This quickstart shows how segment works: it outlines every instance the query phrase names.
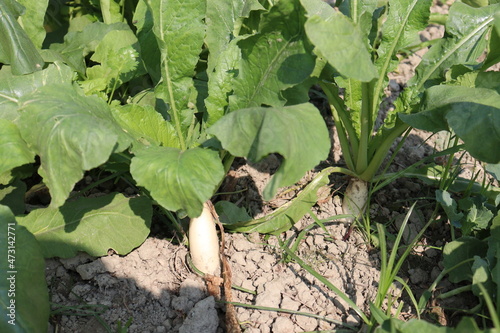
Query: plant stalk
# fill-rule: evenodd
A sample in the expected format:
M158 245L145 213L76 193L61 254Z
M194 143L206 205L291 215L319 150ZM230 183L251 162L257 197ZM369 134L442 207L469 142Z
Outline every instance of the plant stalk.
M359 147L357 153L356 165L356 169L355 169L358 174L362 174L366 169L368 165L368 147L371 136L372 127L373 119L372 112L370 106L371 97L370 88L370 83L362 82L362 104L360 118L360 134Z
M358 149L358 140L355 129L353 128L346 111L339 96L335 94L337 88L332 84L321 80L320 85L327 98L331 108L338 134L341 147L344 159L349 169L355 171L355 164L354 157L356 157Z
M370 181L374 177L378 170L380 166L383 162L387 154L395 140L405 132L410 126L404 123L401 123L393 128L389 134L377 148L373 157L371 157L369 165L359 177L364 180Z

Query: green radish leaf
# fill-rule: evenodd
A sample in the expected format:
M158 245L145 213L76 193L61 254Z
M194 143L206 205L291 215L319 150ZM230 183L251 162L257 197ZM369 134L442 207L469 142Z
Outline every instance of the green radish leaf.
M6 119L15 122L19 116L18 109L19 107L18 102L21 97L32 92L41 87L49 84L58 83L72 83L73 71L67 66L61 63L54 63L56 64L51 64L44 70L21 76L9 76L0 80L0 118Z
M0 332L46 332L50 311L48 291L45 276L45 263L40 246L33 235L24 227L16 223L14 216L8 207L0 205L0 226L2 230L0 234L0 252L3 254L0 259L0 303L0 309L3 318L0 322Z
M238 75L233 82L234 88L233 94L230 98L230 110L234 111L243 108L260 106L265 105L278 107L283 106L286 102L281 94L281 91L301 83L312 73L315 65L315 59L310 50L311 48L307 41L303 27L305 19L303 11L298 1L280 1L267 13L262 16L260 24L260 33L241 40L237 43L241 50L242 58L238 70Z
M355 130L358 138L360 137L361 127L361 109L363 101L362 88L363 83L357 80L351 78L337 77L335 80L339 87L344 89L344 97L343 101L346 108L350 112L346 112L346 116L348 117L351 124Z
M116 23L108 25L101 22L95 22L88 25L81 31L71 31L66 34L64 39L64 43L60 44L55 43L50 45L50 50L57 52L64 61L67 64L84 76L86 71L85 57L96 50L97 47L103 39L110 31L120 30L130 31L129 26L125 23Z
M210 51L208 68L206 72L211 73L215 67L215 65L223 55L224 51L231 41L233 36L238 36L237 26L241 19L248 16L251 11L262 10L266 9L256 0L235 1L231 0L216 0L214 1L207 1L206 6L206 34L205 41Z
M436 201L441 204L441 205L445 211L448 218L453 225L454 226L459 228L462 227L462 220L464 216L462 212L457 212L457 205L456 201L452 199L450 194L446 191L442 190L436 190Z
M147 5L145 0L139 0L134 13L133 21L137 29L136 35L140 45L141 51L141 57L148 73L153 81L155 85L161 80L161 59L160 52L153 30L153 22L151 10Z
M500 95L500 74L494 71L484 72L475 71L465 73L459 76L453 81L447 84L452 85L473 88L484 88L489 89L495 91Z
M485 257L487 250L487 243L473 237L469 237L465 236L455 240L446 244L443 250L443 262L445 269L450 269L463 261L475 257L473 256ZM449 276L449 280L453 283L457 283L463 281L472 281L473 274L472 271L472 263L466 263L450 271Z
M454 332L459 333L478 332L483 331L479 328L475 318L468 316L464 316L460 321L457 326ZM489 330L485 330L485 332L491 333L495 333L495 329L491 329ZM447 332L451 329L450 328L446 328L446 332ZM445 327L440 327L440 329L445 329Z
M308 18L315 15L320 16L323 20L327 21L333 19L335 11L332 6L327 3L323 1L309 0L300 0L301 4L306 11Z
M28 147L26 143L22 138L18 128L10 121L0 118L0 136L0 156L3 156L0 160L0 175L5 173L16 167L26 164L34 162L34 154Z
M24 14L18 18L18 21L37 49L41 49L44 40L46 36L46 32L44 26L44 21L47 8L49 0L39 0L35 1L29 0L15 0L20 4L25 7L26 10Z
M225 225L230 224L241 222L245 222L251 220L252 218L248 213L245 208L239 207L235 204L231 202L227 201L218 201L214 206L219 217L221 223Z
M463 140L466 150L476 159L489 163L500 163L500 152L498 148L500 145L500 134L498 130L500 127L500 108L473 103L457 103L452 105L450 112L446 115L446 119L450 128Z
M208 129L208 133L215 135L221 142L224 149L228 150L232 155L247 157L250 161L257 162L271 153L277 153L284 157L284 161L264 190L264 200L272 199L279 187L291 185L300 179L305 173L327 157L330 149L330 140L325 123L318 110L311 103L303 104L278 108L254 108L242 109L231 113L222 118L218 122Z
M496 284L496 288L495 293L498 293L500 290L500 285L498 282L500 278L500 219L500 215L498 215L492 220L491 229L491 235L488 239L488 252L486 258L490 264L491 268L491 276L493 280Z
M335 12L330 20L325 20L321 16L315 15L309 17L305 25L307 35L311 41L334 68L344 76L366 82L370 81L378 76L377 70L371 60L370 54L367 48L365 37L358 26L357 26L348 18L341 13Z
M20 103L21 116L18 125L24 139L35 153L40 156L41 162L39 172L50 191L51 197L51 207L58 207L63 204L76 182L82 178L83 171L92 169L106 162L111 154L126 149L130 144L130 139L116 123L107 104L98 97L85 97L74 87L70 85L53 84L41 87L33 93L22 97Z
M112 110L114 116L118 123L123 129L134 137L137 141L147 145L153 145L179 148L179 141L172 124L164 120L160 113L158 113L152 106L142 106L135 104L126 104L128 105L114 107Z
M481 7L486 6L489 4L489 0L462 0L462 2L469 5L469 6L476 7Z
M205 104L207 112L208 118L206 122L206 126L211 126L227 112L229 102L227 97L233 90L233 86L235 75L236 75L234 69L237 68L241 59L241 53L237 43L240 39L234 39L221 53L221 55L217 58L209 58L209 65L215 66L215 70L211 72L207 72L209 78L208 85L208 96L205 100ZM216 65L211 64L216 61Z
M8 185L0 185L0 205L8 206L14 215L20 215L25 213L25 195L27 188L25 183L19 179L15 179L13 182Z
M378 18L378 15L374 13L377 8L382 9L387 2L387 0L382 1L376 0L366 0L362 1L344 1L340 4L339 9L343 14L349 17L360 27L362 32L367 36L369 35L373 23L376 23L376 19Z
M426 130L432 132L436 132L449 129L446 119L447 114L455 103L474 103L492 106L500 105L500 94L491 89L479 88L473 88L449 85L438 85L427 89L422 100L419 112L412 114L399 114L400 118L411 126L420 129Z
M472 290L475 295L480 297L481 291L477 285L481 283L492 296L496 291L493 284L488 263L486 260L477 256L474 256L474 261L471 268L473 273L472 280Z
M491 175L497 180L500 180L500 164L487 164L486 167L486 171Z
M33 42L16 19L24 12L24 7L14 0L0 1L0 63L9 64L12 66L12 74L19 75L31 73L42 69L44 62Z
M442 130L453 130L463 141L466 148L474 158L490 163L500 163L500 152L497 148L500 144L500 135L496 130L500 125L500 95L494 90L483 88L471 88L459 86L448 86L442 85L432 87L427 90L422 103L420 112L406 115L400 114L400 118L405 122L414 127L434 132Z
M110 24L123 21L122 10L119 4L114 0L100 0L99 4L101 11L104 23L109 24ZM120 3L124 3L122 2L120 1Z
M394 69L399 62L395 56L400 51L420 43L419 32L426 28L430 13L431 0L391 0L389 3L389 12L386 20L383 25L382 32L382 38L380 42L380 46L377 48L378 58L376 62L377 67L382 68L381 73L386 73Z
M496 64L500 62L500 11L494 15L494 27L489 38L489 52L483 64L482 68L487 69Z
M474 8L457 1L450 8L448 18L446 24L446 30L447 34L445 38L441 39L431 47L415 70L415 76L408 82L408 86L413 89L415 95L419 93L422 89L442 82L445 77L445 72L453 65L464 64L462 65L473 66L478 64L477 60L484 52L486 45L486 38L487 32L493 24L493 20L494 14L500 10L500 4L493 5L479 8Z
M159 204L170 211L185 211L189 217L196 217L201 214L204 202L212 196L224 176L224 169L217 152L199 148L193 148L183 151L178 148L149 146L137 152L130 165L130 172L139 185L145 187Z
M129 81L138 74L140 60L139 53L140 52L138 41L133 32L129 30L113 30L106 34L96 48L95 52L90 59L93 61L100 63L100 65L96 65L87 69L87 74L88 80L81 83L83 87L92 86L93 81L97 80L106 82L107 93L111 93L115 90L122 84ZM86 94L91 94L92 90L86 90Z
M407 333L415 332L422 333L449 333L449 327L442 327L434 325L424 320L411 319L407 322L399 321L401 325L398 332ZM465 330L464 332L478 332L476 331L469 331Z
M162 81L158 87L158 97L162 98L170 107L169 113L175 121L176 130L180 136L182 119L186 117L182 113L188 109L188 104L195 102L191 95L195 92L193 78L203 45L206 27L203 21L206 9L206 1L200 0L187 0L182 2L175 0L146 0L153 20L152 30L154 34L161 53L161 73Z
M460 210L466 212L465 219L465 224L469 225L471 230L486 230L490 222L494 216L493 212L485 206L485 200L478 196L472 197L465 197L459 201L459 206ZM465 235L468 233L464 232L462 233Z
M289 201L271 213L261 218L255 220L239 222L232 221L224 225L226 229L238 232L250 233L255 232L263 233L278 234L288 230L299 220L304 216L317 201L317 193L320 188L330 182L328 177L333 171L329 168L323 170L293 199Z
M47 258L54 257L68 258L76 255L78 251L83 251L93 256L102 256L107 254L110 248L121 255L125 255L141 244L149 236L152 213L151 201L145 197L127 198L117 192L108 195L91 198L80 198L66 203L58 208L49 207L35 210L26 216L18 219L20 224L26 227L36 238L42 248L43 255Z

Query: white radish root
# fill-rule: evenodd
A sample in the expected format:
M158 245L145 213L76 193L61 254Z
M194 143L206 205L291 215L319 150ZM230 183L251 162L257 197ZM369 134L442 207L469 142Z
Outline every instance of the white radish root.
M346 218L345 221L350 223L354 222L355 219L360 218L365 211L367 206L368 196L368 184L367 182L357 178L351 178L345 193L342 205L343 213L347 215L353 215Z
M208 203L205 203L202 213L199 217L191 219L188 232L190 252L192 262L197 269L206 274L220 276L220 266L219 241L216 230L216 227L211 210L212 205Z

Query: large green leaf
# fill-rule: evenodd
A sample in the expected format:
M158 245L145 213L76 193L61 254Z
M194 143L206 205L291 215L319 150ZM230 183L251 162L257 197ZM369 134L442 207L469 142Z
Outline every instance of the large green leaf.
M451 108L446 117L449 126L463 141L466 149L474 158L489 163L500 163L500 133L498 130L500 127L500 103L496 107L483 105L475 103L457 103L451 105Z
M130 27L125 23L114 23L109 25L101 22L95 22L88 25L81 31L69 31L64 37L64 43L60 44L55 43L50 45L50 50L57 52L64 61L80 74L85 75L86 68L85 57L92 52L94 52L102 40L110 31L119 30L123 30L130 31Z
M338 12L334 12L329 20L326 20L320 16L314 15L310 16L305 25L305 29L310 40L334 68L344 76L366 82L370 81L377 76L377 70L371 60L370 54L367 48L366 36L362 33L360 28L353 23L349 18Z
M474 256L485 257L487 250L487 243L473 237L462 237L446 244L443 250L443 262L445 269L450 269L463 262L466 260L474 258ZM461 281L472 281L473 274L472 269L472 262L461 265L450 271L449 276L449 280L454 283L457 283Z
M114 30L107 33L96 48L95 52L90 59L100 64L87 69L87 73L88 81L83 82L83 84L92 86L96 82L104 82L104 88L108 88L107 93L111 93L122 84L129 81L137 75L139 70L140 58L139 56L140 50L138 41L134 34L131 30ZM90 92L86 91L87 95Z
M243 156L252 161L257 162L269 154L277 153L284 157L283 163L264 190L264 197L267 201L272 198L279 187L291 185L300 179L305 173L327 157L330 149L330 140L325 123L318 110L311 104L299 104L299 105L275 108L266 108L258 107L238 110L227 115L209 128L208 132L216 136L221 141L223 148L229 151L233 156Z
M264 7L256 0L232 1L234 0L217 0L213 1L207 1L206 16L206 21L207 27L205 40L210 52L210 59L207 72L211 72L215 66L225 49L234 36L238 36L237 25L244 17L248 17L249 13L254 10L264 10Z
M35 236L43 250L43 255L47 258L56 256L66 258L75 256L78 251L84 251L93 256L102 256L107 254L109 249L113 249L117 253L123 255L128 253L141 244L149 234L152 214L151 201L145 197L127 198L117 192L105 196L90 198L82 198L69 202L58 208L49 207L35 210L26 216L18 219L20 224L24 226Z
M15 0L26 8L26 12L18 18L18 21L21 25L34 44L38 49L41 49L44 40L46 36L46 32L44 26L44 21L47 8L49 0L39 0L35 1L29 0Z
M49 65L46 69L22 76L5 76L0 79L0 118L15 121L19 115L17 111L19 107L18 102L21 97L32 92L41 87L48 84L59 83L72 83L73 71L67 66L61 63L55 63Z
M500 94L493 90L484 88L473 88L458 86L439 85L427 89L421 103L419 112L412 114L400 114L399 117L405 122L413 127L433 132L449 129L446 117L448 113L451 109L453 104L460 103L474 103L494 107L500 105Z
M241 59L241 53L237 43L239 39L234 39L221 53L221 55L217 58L209 58L209 64L216 62L214 72L209 72L208 91L208 96L205 100L205 105L208 116L206 123L208 127L218 120L227 112L229 101L227 96L233 91L233 85L236 71L233 69L237 68Z
M162 146L178 148L179 146L179 140L171 123L164 120L160 113L158 113L152 106L142 106L135 104L128 104L124 106L117 106L112 109L113 115L122 128L140 142L147 145L162 145Z
M0 63L9 64L12 66L12 74L17 75L31 73L42 69L44 62L38 51L30 38L22 28L16 18L23 13L24 9L20 4L13 0L0 1Z
M254 220L241 222L231 221L225 224L225 228L237 232L241 232L250 233L254 232L265 233L278 234L290 229L294 224L304 216L317 201L317 193L320 188L330 182L328 177L332 172L331 167L322 171L293 199L281 206L273 212L261 218Z
M285 105L286 101L282 96L281 91L301 83L312 73L315 65L315 59L312 53L303 29L303 24L305 20L304 13L298 1L279 1L267 14L263 15L260 25L260 33L237 42L241 50L242 58L237 70L238 75L233 84L234 93L230 97L230 110L234 111L243 108L267 105L276 107Z
M25 203L25 195L27 188L26 184L21 180L16 178L15 180L6 186L0 185L0 205L8 206L14 215L20 215L25 213L26 206Z
M3 156L0 160L0 175L7 172L16 167L26 164L34 162L34 154L29 149L22 137L16 125L7 120L0 118L0 131L3 135L0 135L0 156Z
M41 165L39 171L50 191L52 199L51 206L56 207L61 206L67 198L75 183L83 177L83 171L92 169L107 161L111 153L124 150L129 146L130 142L129 138L116 123L107 104L102 100L96 97L85 97L71 85L53 84L41 87L33 93L22 97L20 110L21 116L18 125L22 135L28 145L41 158Z
M229 102L227 96L233 91L233 81L242 56L238 45L239 37L234 38L239 34L239 28L244 17L248 17L251 11L264 9L257 0L238 1L226 0L219 0L217 1L208 1L206 17L207 28L205 41L210 51L209 58L207 64L208 88L208 96L205 101L205 106L207 111L208 117L206 121L207 126L210 126L223 116L227 110Z
M333 7L329 4L327 2L315 0L300 0L301 4L306 11L308 16L312 16L316 15L320 16L323 20L327 21L333 19L335 11Z
M2 320L0 320L0 332L47 332L47 327L50 309L48 292L45 277L45 261L42 255L42 251L35 238L26 228L18 224L8 207L0 205L0 253L2 253L0 260L0 310L2 314Z
M169 112L175 122L176 130L180 136L183 111L188 109L189 102L195 103L192 97L195 90L192 78L203 46L205 31L204 19L206 8L206 0L188 0L184 1L170 0L146 0L147 4L152 15L153 23L152 31L154 32L161 54L161 71L162 81L158 87L158 96L170 105Z
M134 178L140 186L144 186L158 203L167 209L173 211L183 210L190 217L196 217L201 214L204 202L212 196L224 176L224 169L217 152L199 148L193 148L183 151L176 148L151 146L137 152L131 163L130 170Z
M455 2L450 9L446 25L446 36L433 45L429 50L422 58L422 60L415 70L415 76L408 82L408 86L413 88L415 94L419 93L423 88L431 86L441 82L445 78L445 73L451 66L460 64L472 66L477 64L477 60L483 53L486 46L486 32L492 27L494 14L500 10L500 4L478 8L474 8L459 2Z
M500 95L494 90L483 88L473 88L458 86L448 86L442 85L431 87L426 91L420 112L406 115L401 114L400 118L405 122L414 127L434 132L442 130L452 130L464 141L465 147L474 158L490 163L500 163L500 152L498 148L500 144L500 134L497 130L500 126Z
M141 56L147 71L155 85L161 80L161 61L160 52L153 30L153 22L151 9L146 4L145 0L139 0L133 17L133 21L137 29L136 34L142 51Z
M492 279L490 272L490 266L486 260L482 258L475 256L473 264L471 268L473 273L472 284L472 290L475 295L479 297L482 293L478 285L480 284L485 287L488 292L492 295L496 292L494 285L494 281Z
M494 15L494 27L492 30L489 40L489 52L483 66L486 69L500 62L500 10Z
M431 0L391 0L389 3L389 11L387 19L384 23L382 30L382 36L379 47L377 48L378 58L376 64L384 68L384 72L387 72L387 68L390 68L389 63L395 56L397 52L414 45L420 43L419 32L426 28L430 12Z
M454 227L462 227L461 221L465 215L461 212L457 212L457 204L455 200L454 201L449 192L442 190L436 190L436 201L441 204L448 218Z
M116 0L100 0L99 4L101 11L104 23L109 24L123 21L123 12L120 4L125 5L121 0L119 4Z

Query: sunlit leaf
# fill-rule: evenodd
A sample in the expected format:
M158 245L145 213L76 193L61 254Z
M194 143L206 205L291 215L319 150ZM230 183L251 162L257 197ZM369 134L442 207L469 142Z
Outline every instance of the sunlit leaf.
M192 148L185 151L176 148L151 146L137 152L131 163L130 170L138 185L146 187L157 202L168 210L175 211L183 210L191 217L196 217L201 214L204 202L212 196L224 175L224 170L217 152L199 148Z
M44 64L44 62L33 42L17 21L17 17L21 15L25 9L14 0L0 1L0 63L9 64L12 66L12 74L17 75L26 74L41 70Z
M277 153L284 157L282 164L264 190L264 197L267 201L272 198L279 187L291 185L297 181L309 170L315 167L319 162L327 157L330 147L330 141L325 123L318 110L311 104L302 104L298 105L276 108L254 108L242 109L231 113L222 118L218 122L208 129L209 133L213 134L221 141L223 148L236 156L243 156L252 161L257 162L271 153Z
M34 162L34 154L28 147L26 143L22 138L17 126L7 120L0 118L0 136L0 156L2 156L0 160L0 175L11 170L12 169L21 165Z
M121 151L129 146L130 140L113 119L110 109L104 101L96 97L85 97L70 85L51 84L40 88L33 93L22 97L20 110L21 116L18 125L24 139L35 153L40 156L41 164L39 171L50 191L52 199L51 206L56 207L61 206L67 198L75 183L81 179L85 170L89 170L103 164L113 152Z
M123 255L128 253L141 244L149 234L152 212L151 201L145 197L126 198L121 194L114 193L105 196L90 198L82 198L69 202L58 208L49 207L35 210L26 216L19 219L19 223L27 228L36 238L42 248L43 255L47 258L55 256L65 258L74 257L78 251L83 251L93 256L102 256L107 254L110 248L117 253Z
M0 258L0 302L0 309L3 317L0 321L0 331L17 333L28 332L46 332L50 311L48 290L45 275L45 263L40 246L33 235L24 227L18 224L9 208L0 204L0 226L2 230L0 234L0 250L3 255Z

